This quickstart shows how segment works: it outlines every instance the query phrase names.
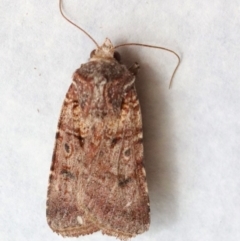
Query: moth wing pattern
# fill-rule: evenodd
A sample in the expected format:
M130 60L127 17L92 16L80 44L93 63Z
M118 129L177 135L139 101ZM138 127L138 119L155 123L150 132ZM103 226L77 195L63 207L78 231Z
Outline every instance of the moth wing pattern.
M49 183L47 207L47 217L50 227L56 232L64 236L78 236L92 233L99 230L106 234L117 237L124 240L135 236L148 230L150 221L150 212L145 170L143 164L143 147L141 111L134 83L136 77L124 66L113 60L96 59L83 65L74 73L72 85L70 87L63 105L58 127ZM101 49L112 47L111 42L107 39Z
M85 178L82 178L82 184L85 195L79 197L80 202L89 210L88 214L95 225L99 227L104 233L121 237L131 237L148 229L149 223L149 203L146 182L145 170L143 164L142 126L140 108L134 86L129 90L124 99L120 116L115 116L107 115L103 128L99 133L102 138L99 142L97 157L93 159L91 165L86 164L84 172Z
M64 236L78 236L92 233L99 230L87 217L83 208L79 207L76 194L78 191L78 176L80 173L80 167L76 168L79 156L81 156L81 151L78 143L82 141L78 139L79 135L74 128L74 122L76 115L74 118L74 110L78 105L78 98L75 86L71 84L63 104L58 125L58 131L56 134L55 146L52 160L51 173L49 179L47 206L47 220L50 227L56 232ZM83 224L83 217L85 221Z

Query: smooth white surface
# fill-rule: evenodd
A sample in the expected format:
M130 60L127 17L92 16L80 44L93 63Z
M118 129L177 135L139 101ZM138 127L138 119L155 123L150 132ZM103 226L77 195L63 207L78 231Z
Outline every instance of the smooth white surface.
M135 238L134 240L197 241L233 241L240 240L240 63L240 1L207 0L158 1L154 0L90 1L64 0L65 12L71 19L89 32L100 45L108 36L114 44L135 42L165 46L176 51L181 55L182 63L175 77L172 90L168 90L169 81L177 59L169 53L156 50L136 47L120 49L123 60L129 65L137 60L142 68L136 81L143 114L144 128L145 159L151 204L151 225L149 231ZM53 240L116 240L112 237L104 236L100 233L74 239L62 238L51 231L46 222L45 207L49 172L56 128L61 106L71 80L72 73L83 63L87 61L91 50L95 47L90 40L61 17L58 8L58 1L0 1L0 64L0 158L1 162L0 187L0 241Z

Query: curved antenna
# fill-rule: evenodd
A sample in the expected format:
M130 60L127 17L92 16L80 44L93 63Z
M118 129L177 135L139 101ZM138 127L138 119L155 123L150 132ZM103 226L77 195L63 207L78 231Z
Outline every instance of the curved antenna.
M74 23L65 16L62 10L62 0L59 0L59 8L60 12L64 19L74 26L80 30L90 38L94 43L97 47L98 49L99 47L99 46L95 40L94 41L93 37L89 36L91 35L89 34L83 29L76 24Z
M169 90L170 89L172 85L173 79L178 68L180 64L181 60L178 54L175 52L169 49L162 47L150 45L135 43L128 43L124 44L118 45L114 47L115 49L120 47L127 46L139 46L153 48L164 50L172 53L178 58L178 63L174 70L174 71L170 80L169 86Z

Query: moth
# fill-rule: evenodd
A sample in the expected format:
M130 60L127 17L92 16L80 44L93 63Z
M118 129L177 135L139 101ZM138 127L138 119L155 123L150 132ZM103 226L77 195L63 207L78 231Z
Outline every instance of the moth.
M136 63L129 68L122 64L119 56L110 40L106 39L102 46L98 46L90 55L90 60L74 72L73 79L63 104L58 125L49 181L47 204L47 221L53 231L63 236L77 237L81 235L86 235L98 231L125 240L147 231L150 224L150 210L145 168L143 162L143 140L141 110L135 87L135 80L139 67Z
M91 55L90 61L77 69L73 76L73 81L64 100L59 122L52 162L48 192L47 211L47 218L49 226L56 232L64 236L78 236L92 233L99 230L106 234L115 236L124 239L129 238L148 230L150 221L149 210L149 200L146 179L146 175L143 163L143 144L141 111L134 83L138 64L129 69L124 65L120 64L114 57L114 49L111 41L107 38L103 45L94 51Z

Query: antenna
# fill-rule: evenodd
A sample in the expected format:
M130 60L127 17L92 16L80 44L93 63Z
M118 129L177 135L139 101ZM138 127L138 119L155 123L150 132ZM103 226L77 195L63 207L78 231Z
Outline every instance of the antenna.
M159 49L167 51L172 53L178 58L178 62L176 67L175 68L170 80L169 86L169 90L170 89L172 85L173 79L177 70L179 66L181 61L179 55L175 52L174 51L163 47L150 45L143 44L137 43L128 43L124 44L118 45L114 47L116 49L120 47L127 46L137 46L146 47Z
M89 34L83 29L76 24L74 23L64 15L62 8L62 0L59 0L59 8L60 12L64 19L74 26L80 30L92 40L97 47L98 49L99 47L99 45L97 43L90 34Z
M125 43L127 44L123 44L115 46L114 49L116 49L120 47L127 46L137 46L153 48L164 50L172 53L178 58L178 62L171 77L169 85L169 89L170 89L172 85L173 79L178 68L180 64L181 60L178 54L172 50L168 49L163 47L150 45L137 43ZM97 48L101 48L100 47L97 42L93 39L94 38L83 29L81 27L74 23L64 15L62 8L62 0L59 0L59 8L60 12L64 19L74 26L80 30L86 35L93 41Z

